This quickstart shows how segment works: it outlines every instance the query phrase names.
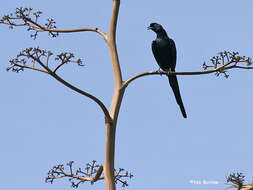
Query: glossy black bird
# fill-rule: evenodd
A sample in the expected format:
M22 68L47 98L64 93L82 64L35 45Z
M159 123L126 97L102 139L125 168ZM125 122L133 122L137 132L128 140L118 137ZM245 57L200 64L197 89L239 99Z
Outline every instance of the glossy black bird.
M168 36L166 32L160 24L155 23L151 23L149 27L147 28L153 30L157 35L156 39L152 42L152 51L157 62L160 68L164 71L175 71L177 54L176 56L176 49L175 42L170 38ZM177 103L180 107L182 114L184 118L188 118L187 117L183 103L181 97L177 79L176 75L174 76L168 76L169 82L170 85L174 93Z

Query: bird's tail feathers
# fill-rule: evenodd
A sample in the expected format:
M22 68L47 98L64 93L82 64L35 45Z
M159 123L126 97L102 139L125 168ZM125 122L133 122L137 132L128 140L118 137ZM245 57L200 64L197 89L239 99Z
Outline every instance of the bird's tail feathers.
M179 87L178 83L177 78L176 76L168 76L169 82L175 96L177 104L179 105L181 111L184 118L187 118L187 116L183 103L180 93Z

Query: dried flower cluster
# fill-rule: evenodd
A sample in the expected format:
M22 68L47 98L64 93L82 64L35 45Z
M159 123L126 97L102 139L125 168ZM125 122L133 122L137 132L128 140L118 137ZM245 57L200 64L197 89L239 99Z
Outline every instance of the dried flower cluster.
M121 186L124 187L128 186L128 184L126 180L122 180L122 178L127 178L131 179L133 176L132 174L127 171L126 172L123 168L119 168L118 170L119 171L115 170L115 181L116 185L118 181L119 182L123 185Z
M86 164L86 166L84 170L80 168L76 170L73 169L73 165L74 161L71 161L66 164L67 168L67 170L62 164L60 165L54 166L48 173L48 175L45 180L46 183L51 183L51 184L57 179L62 178L66 178L70 181L73 188L78 188L80 184L88 181L92 184L97 181L99 180L103 180L105 176L102 176L103 169L103 165L96 164L96 160L94 160L90 163ZM119 171L115 170L115 183L119 182L123 185L121 186L124 187L128 186L128 184L126 180L121 180L124 178L130 178L130 180L133 176L132 174L126 171L124 173L124 169L120 168Z
M234 173L230 174L227 178L227 183L231 183L237 185L239 188L240 190L241 188L242 187L245 180L244 178L246 177L241 173Z
M30 35L33 39L36 39L38 35L38 32L47 31L48 31L48 34L52 37L56 37L58 36L58 32L55 32L51 30L56 28L55 24L56 24L54 20L51 18L47 19L47 23L44 26L38 23L38 20L42 13L41 11L32 12L32 8L24 8L20 7L22 8L16 8L15 12L10 14L4 15L1 20L0 18L0 23L9 25L9 26L11 29L16 26L27 26L27 30L30 31L34 31L34 33Z
M216 76L218 76L221 74L223 74L227 79L229 75L228 75L226 70L233 68L252 69L252 67L250 67L252 64L252 60L250 57L240 56L238 52L234 52L225 51L218 53L218 55L217 56L213 56L210 60L212 64L213 65L207 65L204 61L203 66L204 70L207 70L208 68L215 69L219 68L216 72ZM244 66L239 66L238 63L242 63L247 64Z
M230 174L227 178L227 183L231 184L231 186L227 188L235 188L239 190L253 190L253 183L249 183L247 184L243 183L245 182L245 176L241 173L234 173Z
M8 72L10 70L16 72L23 71L25 68L35 70L49 74L56 73L57 70L65 64L70 63L76 63L80 66L83 66L83 63L81 59L74 60L74 56L75 57L73 53L69 53L67 52L61 53L55 56L55 61L58 61L57 65L52 68L49 67L49 61L50 57L54 54L50 51L42 50L41 49L37 47L38 48L28 48L20 52L14 59L10 60L10 66L6 68Z

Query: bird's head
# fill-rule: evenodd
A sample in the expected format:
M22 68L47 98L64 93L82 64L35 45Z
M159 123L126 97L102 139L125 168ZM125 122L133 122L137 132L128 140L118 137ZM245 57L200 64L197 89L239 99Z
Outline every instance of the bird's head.
M153 31L157 33L158 33L164 30L162 26L160 24L156 23L151 23L149 27L148 28L148 29Z

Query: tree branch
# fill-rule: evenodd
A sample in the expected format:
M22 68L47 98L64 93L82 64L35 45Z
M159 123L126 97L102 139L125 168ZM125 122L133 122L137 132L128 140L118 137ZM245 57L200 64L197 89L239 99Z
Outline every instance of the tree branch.
M95 32L102 36L105 41L107 41L107 37L106 33L105 33L99 29L98 28L86 27L87 28L71 29L49 29L43 28L43 31L47 31L59 33L67 33L82 32L89 31L91 32Z
M234 68L245 69L253 69L252 65L252 61L250 57L246 58L245 56L240 56L239 57L238 52L234 52L230 53L230 52L225 51L219 53L220 57L218 56L212 58L211 60L213 64L214 65L206 65L205 61L203 64L203 68L207 71L189 72L173 72L169 71L169 72L160 71L146 72L138 74L130 78L123 83L122 88L123 89L125 89L130 83L136 79L146 76L151 75L200 75L205 74L216 73L216 76L219 76L222 72L227 79L228 75L227 73L226 75L226 71ZM238 63L244 63L247 65L245 66L238 66ZM209 68L213 68L215 69L206 70ZM222 63L218 62L222 59ZM227 62L225 62L225 59L227 59ZM217 66L221 64L221 66Z
M55 166L50 170L49 169L48 175L45 180L46 183L51 183L51 185L54 181L55 180L61 178L69 178L69 180L74 188L78 188L80 184L85 182L88 181L92 184L95 182L94 173L96 176L98 171L97 169L101 167L98 165L96 165L96 161L94 159L91 164L86 164L85 172L80 168L74 171L73 169L73 165L74 161L71 161L65 165L69 166L68 167L69 172L66 172L63 164L62 164ZM104 178L99 176L100 177L96 178L96 181L101 180L105 179Z
M158 71L146 72L140 73L130 78L123 83L122 88L123 89L125 89L130 83L136 79L146 76L153 75L168 75L166 76L173 75L197 75L208 74L213 73L218 71L218 69L214 69L212 70L205 71L191 72L171 72L173 71L168 72L162 71Z
M38 71L49 74L48 71L34 67L24 65L16 64L14 65L16 66L12 65L6 69L7 71L11 70L15 72L19 72L19 71L24 69L22 68L25 68L33 70ZM14 67L16 67L20 68L18 69Z
M98 169L94 178L93 177L93 182L95 182L100 179L102 179L100 177L103 171L103 165L100 165Z
M104 113L105 117L105 122L108 123L112 123L112 120L108 111L104 104L97 98L94 96L74 86L64 80L55 73L53 72L48 73L52 76L57 80L66 86L75 91L91 99L95 102L97 103Z
M104 113L105 117L105 122L108 123L112 123L112 120L108 111L104 104L97 98L94 96L72 85L64 80L58 75L56 74L56 70L62 66L64 64L68 62L76 62L79 64L77 65L82 65L82 63L80 59L76 60L78 61L74 61L71 59L75 56L71 53L62 53L56 56L55 60L59 60L62 62L53 71L48 67L48 63L49 57L53 54L49 51L42 50L38 48L26 48L28 49L22 51L16 58L10 61L11 65L11 66L6 69L8 70L12 69L10 70L17 72L26 68L46 73L50 75L63 84L73 90L91 99L95 102L97 103ZM31 62L34 66L29 66L28 67L27 62L28 61L23 58L32 59ZM34 67L35 63L37 63L44 69L41 69ZM41 58L46 58L46 65L42 62Z
M5 24L10 26L12 28L15 26L27 26L28 30L32 30L36 31L35 34L31 35L34 39L37 37L37 33L39 32L48 31L51 36L55 37L60 33L66 33L83 32L88 31L95 32L102 36L107 43L107 36L104 32L97 28L88 27L76 29L56 29L55 22L53 19L48 19L48 23L44 26L38 23L38 19L42 13L43 12L39 11L32 13L32 15L34 19L31 18L31 13L32 9L30 8L24 8L20 7L22 8L16 8L16 9L15 13L12 13L8 15L5 15L0 21L1 24ZM20 23L15 23L18 21L23 21Z

